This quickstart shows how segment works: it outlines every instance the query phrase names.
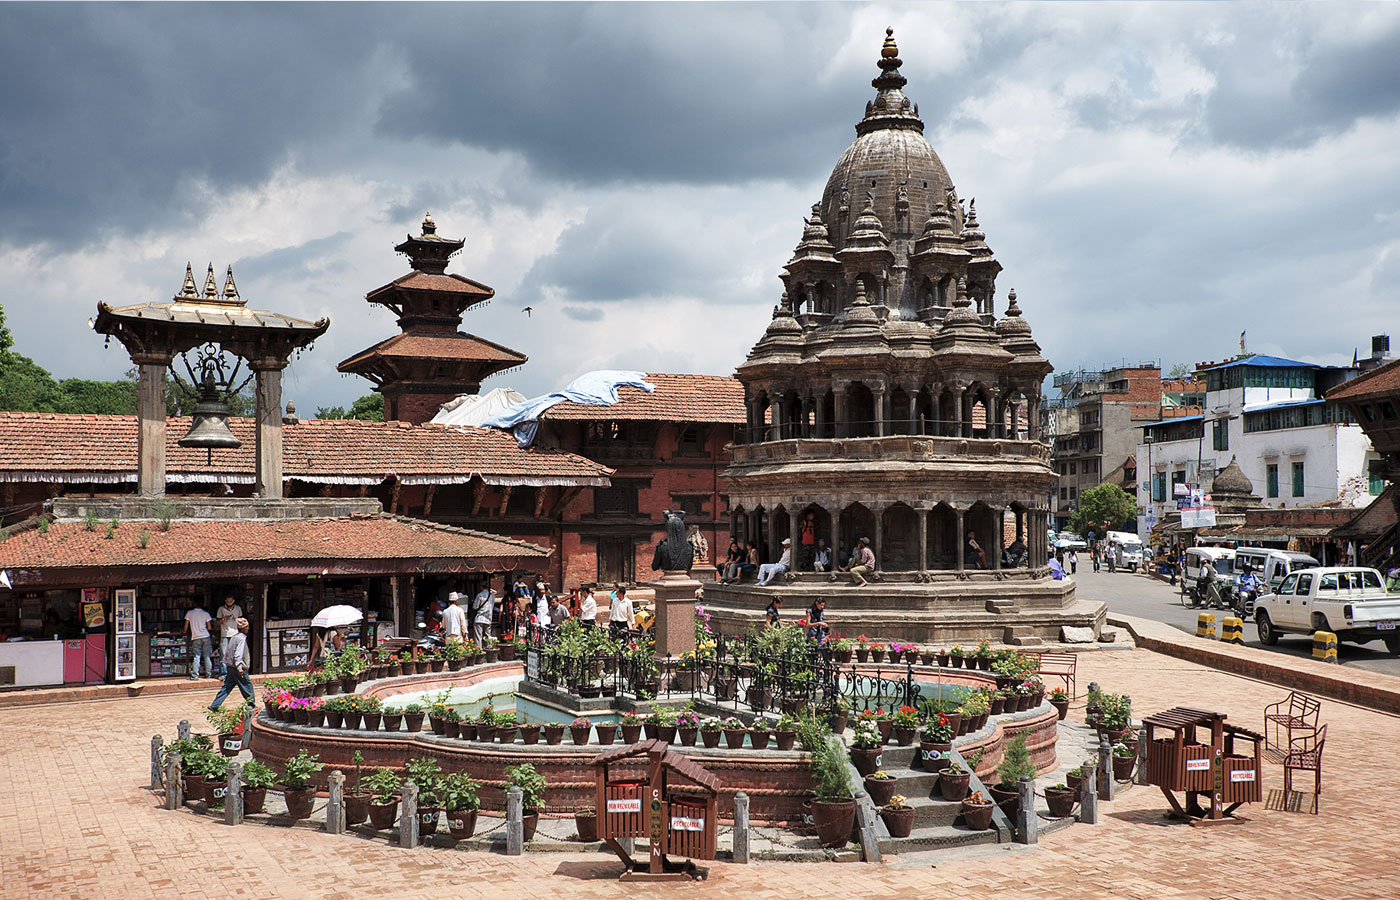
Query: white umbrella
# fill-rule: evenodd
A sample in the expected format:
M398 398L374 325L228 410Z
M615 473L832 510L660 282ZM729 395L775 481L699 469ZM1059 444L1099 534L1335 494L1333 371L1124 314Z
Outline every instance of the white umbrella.
M360 609L347 605L335 605L326 608L317 613L310 623L314 627L334 628L359 622L363 617Z

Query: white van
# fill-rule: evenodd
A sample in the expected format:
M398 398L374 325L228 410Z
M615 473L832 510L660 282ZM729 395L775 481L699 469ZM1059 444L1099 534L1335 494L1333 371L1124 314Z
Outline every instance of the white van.
M1234 573L1242 574L1246 565L1250 567L1254 574L1272 590L1276 589L1285 577L1292 572L1319 567L1320 562L1305 553L1267 548L1244 547L1236 549L1233 564Z
M1132 533L1108 531L1105 537L1110 548L1117 548L1120 552L1118 565L1131 571L1135 571L1143 565L1143 546L1138 536Z
M1194 585L1204 567L1210 566L1220 575L1227 578L1234 578L1233 562L1236 551L1234 549L1209 546L1187 548L1185 554L1185 579L1182 585Z

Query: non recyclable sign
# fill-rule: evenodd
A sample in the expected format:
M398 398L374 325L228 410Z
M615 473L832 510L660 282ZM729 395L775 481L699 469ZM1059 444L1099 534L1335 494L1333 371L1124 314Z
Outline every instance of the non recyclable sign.
M699 832L704 830L704 818L673 816L671 818L671 829L675 831L686 831Z
M1207 758L1201 759L1188 759L1186 762L1186 771L1209 771L1212 762Z
M640 798L622 799L611 799L607 800L606 812L610 814L617 813L640 813L642 809L642 802Z
M1251 768L1250 770L1238 770L1230 772L1229 778L1232 783L1247 782L1254 782L1256 774Z

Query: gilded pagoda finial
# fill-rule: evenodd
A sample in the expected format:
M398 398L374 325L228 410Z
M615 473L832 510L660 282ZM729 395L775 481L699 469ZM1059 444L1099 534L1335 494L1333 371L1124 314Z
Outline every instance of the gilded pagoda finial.
M176 298L196 298L199 296L196 285L193 279L192 268L192 264L188 262L183 284Z
M430 212L427 212L422 223L422 232L424 236L435 235L436 229L435 223Z
M223 290L223 300L231 302L242 302L234 280L231 264L227 267L225 282Z
M218 289L212 262L211 261L208 266L207 274L203 292L204 299L216 299L218 296Z
M881 53L883 59L892 59L898 57L898 49L895 41L893 37L893 27L887 27L886 32L887 37L884 42Z

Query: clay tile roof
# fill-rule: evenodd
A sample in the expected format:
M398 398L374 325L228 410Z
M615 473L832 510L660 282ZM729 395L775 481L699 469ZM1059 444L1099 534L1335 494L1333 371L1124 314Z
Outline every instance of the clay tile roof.
M520 449L511 435L492 429L349 420L306 420L283 427L284 477L317 483L376 484L393 474L406 483L463 483L477 475L488 483L506 485L606 485L612 470L576 454L539 448ZM0 412L0 481L130 482L136 480L136 417ZM189 428L189 418L171 418L167 424L167 477L169 481L248 483L253 479L255 438L253 419L231 418L230 429L244 444L235 450L215 451L211 466L204 451L184 448L175 443Z
M342 372L372 356L393 356L443 360L478 360L516 365L524 363L528 358L517 351L471 334L459 332L453 334L398 334L382 341L341 362L338 367Z
M111 539L105 537L105 525L88 532L82 522L55 522L45 535L35 528L15 535L0 543L0 568L13 570L107 566L156 566L198 563L271 562L306 560L544 560L552 551L528 542L396 516L382 515L273 521L175 521L168 532L151 523L122 522ZM138 534L144 527L150 534L147 546L141 549Z
M484 299L494 297L494 289L460 275L428 273L415 270L395 280L368 293L365 298L372 301L379 295L401 289L477 295Z
M710 375L648 373L644 379L657 389L650 393L634 387L622 387L619 392L620 402L610 406L577 404L570 402L561 403L546 411L543 418L561 420L649 420L679 422L743 424L746 420L743 385L736 378Z
M1356 377L1328 391L1325 398L1330 401L1357 399L1376 396L1400 394L1400 360L1394 360Z

